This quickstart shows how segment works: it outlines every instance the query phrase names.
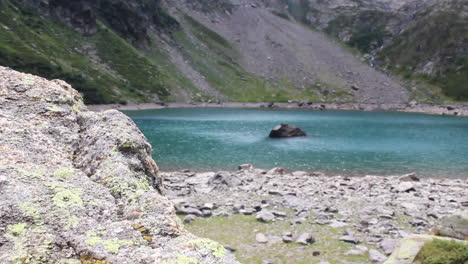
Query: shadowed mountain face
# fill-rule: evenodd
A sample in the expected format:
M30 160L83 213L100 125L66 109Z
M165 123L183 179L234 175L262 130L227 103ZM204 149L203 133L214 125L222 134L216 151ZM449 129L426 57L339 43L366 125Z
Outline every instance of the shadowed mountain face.
M448 95L458 99L465 99L468 88L461 85L466 77L466 35L462 34L466 27L466 6L460 1L399 1L395 0L363 1L280 0L270 1L250 0L222 1L200 0L170 1L160 0L101 0L97 1L31 0L14 1L0 0L0 64L49 78L61 78L73 84L83 95L87 103L94 103L219 100L224 101L299 101L401 103L412 100L431 101L443 100ZM434 17L439 22L451 13L456 20L445 23L431 23ZM382 70L400 74L409 80L401 81ZM450 28L449 33L439 32L444 28ZM339 39L334 41L326 33Z

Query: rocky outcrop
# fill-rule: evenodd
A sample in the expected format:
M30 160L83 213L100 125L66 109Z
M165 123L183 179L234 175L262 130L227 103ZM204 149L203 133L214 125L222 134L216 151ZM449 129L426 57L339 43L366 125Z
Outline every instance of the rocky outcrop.
M438 234L442 236L454 238L462 240L468 240L468 210L465 211L456 213L456 214L442 218L438 231Z
M456 241L463 244L468 245L468 241L462 241L449 238L446 238L429 235L411 235L401 240L397 247L393 253L383 264L412 264L416 258L422 247L427 243L431 242L436 239L439 240L452 241Z
M186 231L177 217L172 203L160 193L161 183L156 164L151 157L152 149L144 136L130 119L120 112L112 110L99 113L89 112L83 104L80 94L65 82L56 80L50 81L30 75L20 73L0 66L0 263L150 263L237 263L222 246L210 240L198 238Z
M278 138L297 137L301 137L306 136L306 133L299 128L286 124L282 124L274 127L271 131L269 135L270 138Z

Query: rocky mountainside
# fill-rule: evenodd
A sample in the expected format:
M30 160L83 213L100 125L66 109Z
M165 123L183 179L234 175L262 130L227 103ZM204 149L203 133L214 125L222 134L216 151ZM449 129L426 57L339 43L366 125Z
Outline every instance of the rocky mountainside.
M185 230L176 215L173 204L160 193L161 181L156 164L151 157L152 148L143 135L129 118L120 112L111 110L97 114L87 110L78 92L65 82L56 80L50 82L41 78L0 67L0 255L0 263L51 263L74 264L145 263L237 263L222 246L210 240L196 237Z
M176 101L289 101L396 103L405 103L413 99L432 102L443 100L446 95L456 99L466 99L468 89L465 79L467 75L466 3L460 0L430 1L368 0L364 1L278 0L271 1L257 0L190 0L178 1L156 0L82 0L73 2L58 0L0 0L0 64L50 78L62 78L73 84L83 95L87 103L110 103ZM382 69L405 76L409 81L402 82L384 73ZM355 47L361 51L352 50L348 46Z

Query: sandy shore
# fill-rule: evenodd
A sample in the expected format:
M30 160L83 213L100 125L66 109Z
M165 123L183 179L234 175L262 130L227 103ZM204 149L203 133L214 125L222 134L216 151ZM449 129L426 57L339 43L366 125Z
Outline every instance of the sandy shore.
M346 110L369 111L391 111L406 112L421 113L437 115L468 116L468 105L454 104L439 105L417 104L371 104L349 103L342 104L332 103L291 103L245 102L223 102L221 103L156 103L128 104L124 105L120 104L90 105L86 106L93 111L102 111L111 109L126 110L144 110L153 109L176 108L204 107L247 108L266 108L289 109L302 109L325 110Z

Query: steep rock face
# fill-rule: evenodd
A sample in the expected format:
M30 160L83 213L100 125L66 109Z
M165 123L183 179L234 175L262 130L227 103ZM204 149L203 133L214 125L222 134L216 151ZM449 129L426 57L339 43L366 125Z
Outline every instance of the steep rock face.
M143 135L129 118L117 111L109 111L97 114L87 111L79 94L63 81L52 81L0 67L0 263L199 263L237 263L222 246L212 241L198 238L185 231L175 214L173 206L159 191L161 184L157 167L151 156L152 149Z

